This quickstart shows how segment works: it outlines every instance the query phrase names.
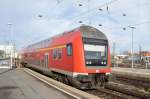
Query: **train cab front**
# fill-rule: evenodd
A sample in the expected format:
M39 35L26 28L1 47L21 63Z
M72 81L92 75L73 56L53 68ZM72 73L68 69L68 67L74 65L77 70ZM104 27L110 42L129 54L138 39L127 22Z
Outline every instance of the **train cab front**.
M109 66L110 62L109 64L110 59L109 52L108 41L106 40L95 39L83 38L84 46L84 55L85 65L85 69L88 74L87 76L79 76L77 77L81 80L79 81L86 82L86 81L91 83L88 84L90 84L89 87L94 87L92 88L96 87L95 88L104 86L105 83L108 82L108 78L111 71L110 64Z
M108 41L107 37L103 33L96 29L91 27L85 26L86 27L82 27L81 32L82 30L82 37L83 51L84 63L83 61L84 66L84 70L85 74L79 74L76 79L82 83L82 88L89 88L91 89L99 87L104 86L105 83L108 82L108 78L111 71L110 64L110 53Z

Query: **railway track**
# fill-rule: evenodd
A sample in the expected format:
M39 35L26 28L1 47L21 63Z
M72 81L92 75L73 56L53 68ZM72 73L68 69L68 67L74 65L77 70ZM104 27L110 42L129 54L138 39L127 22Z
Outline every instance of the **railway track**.
M120 83L128 85L134 86L140 89L145 91L146 92L150 92L150 77L146 75L147 76L141 75L137 74L139 75L134 74L134 75L126 73L113 73L111 77L110 78L111 81L113 82Z
M150 92L150 76L148 68L147 70L145 69L138 69L122 68L113 68L112 77L111 75L110 80L114 82L121 83L134 86L141 89L146 91L149 92Z
M141 90L139 90L139 89L132 86L130 86L122 84L110 82L111 83L106 84L105 88L101 88L94 90L89 90L85 91L91 94L93 94L99 97L101 97L105 99L113 99L111 98L116 99L150 99L150 93L146 92L144 92Z
M111 90L103 88L100 88L96 90L91 90L85 91L91 94L95 95L104 99L139 99L139 98L132 96L131 96L121 93Z
M134 86L122 84L118 83L110 82L107 84L106 84L105 88L111 90L119 92L127 95L137 97L141 99L150 99L150 92L146 92Z
M133 78L135 79L129 79L131 78L116 76L118 77L116 77L114 82L117 82L127 84L132 85L145 90L145 91L150 92L150 81L141 80L137 79Z

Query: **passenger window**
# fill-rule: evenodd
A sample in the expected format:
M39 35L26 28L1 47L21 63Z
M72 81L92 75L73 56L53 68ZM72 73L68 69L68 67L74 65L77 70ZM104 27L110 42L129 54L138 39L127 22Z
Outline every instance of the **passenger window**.
M67 56L72 56L72 44L67 44Z
M54 49L53 52L53 58L56 59L61 59L62 57L62 49Z
M53 51L53 58L56 59L57 57L57 50L55 48Z
M58 58L61 59L62 57L62 50L60 48L58 51Z

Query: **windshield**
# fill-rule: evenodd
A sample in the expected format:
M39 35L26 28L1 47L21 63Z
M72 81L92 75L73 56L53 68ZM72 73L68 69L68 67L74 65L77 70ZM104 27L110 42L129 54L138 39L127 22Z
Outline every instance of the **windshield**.
M107 52L106 54L107 50L107 46L105 45L98 45L84 44L85 59L87 67L88 66L106 66L107 62Z

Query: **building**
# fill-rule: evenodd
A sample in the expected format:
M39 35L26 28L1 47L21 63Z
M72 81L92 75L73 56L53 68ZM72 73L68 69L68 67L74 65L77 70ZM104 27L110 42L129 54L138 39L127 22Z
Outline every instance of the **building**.
M142 51L140 52L141 56L150 56L150 52L146 51Z
M128 59L129 55L125 55L121 54L123 55L115 55L115 57L114 57L116 62L119 64L124 62L124 61Z
M115 55L114 59L115 58L116 63L120 64L125 63L131 63L132 61L133 58L134 63L140 63L141 59L139 53L133 53L133 57L132 59L132 54L128 51L124 52L126 53Z
M140 53L142 62L145 63L150 63L150 52L146 51L141 51Z
M14 59L16 57L16 53L15 48L14 46L9 44L10 45L0 45L0 59L9 58L11 57L11 54Z

